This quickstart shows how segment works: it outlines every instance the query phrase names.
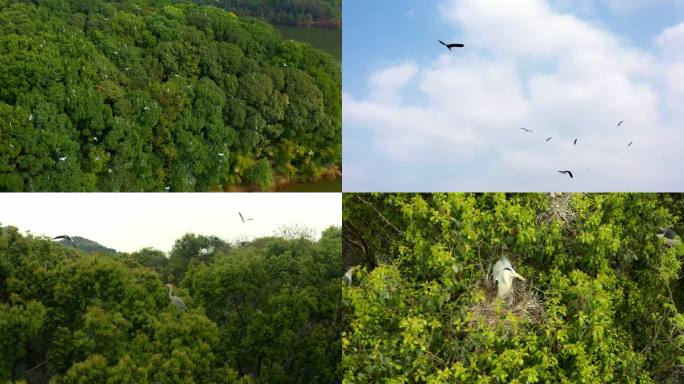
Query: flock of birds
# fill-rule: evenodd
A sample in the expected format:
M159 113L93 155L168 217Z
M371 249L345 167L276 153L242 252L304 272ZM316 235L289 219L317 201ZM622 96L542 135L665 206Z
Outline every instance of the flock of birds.
M574 176L571 170L560 170L556 171L560 174L567 175L572 179ZM530 134L535 132L531 130L523 127L519 129L523 130L525 133ZM634 141L630 141L627 145L627 149L631 147ZM577 145L578 141L578 137L573 140L573 145ZM545 139L546 142L549 142L553 137L551 136ZM622 125L625 121L620 121L617 125L618 127ZM584 170L588 172L593 168L588 168Z
M447 48L451 51L454 48L462 48L466 45L459 43L446 43L440 40L438 40L440 44L444 45ZM564 175L568 175L571 179L575 177L574 176L571 170L559 170L558 173ZM525 128L519 128L529 134L534 133L532 130ZM554 137L550 136L545 139L546 142L548 142ZM576 137L573 142L573 145L577 145L578 140ZM633 143L631 140L627 145L627 148L631 147ZM619 128L625 121L621 121L617 125ZM587 172L591 170L591 168L587 168L585 171Z

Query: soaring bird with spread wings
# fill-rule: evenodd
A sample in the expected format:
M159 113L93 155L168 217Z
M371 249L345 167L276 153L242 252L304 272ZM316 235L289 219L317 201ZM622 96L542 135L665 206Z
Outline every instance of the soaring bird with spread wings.
M557 171L561 174L568 174L570 178L573 178L573 175L571 171L568 170L560 171L561 170Z
M449 44L442 42L444 41L438 40L439 42L450 50L452 50L452 48L460 48L464 47L464 44L454 43Z

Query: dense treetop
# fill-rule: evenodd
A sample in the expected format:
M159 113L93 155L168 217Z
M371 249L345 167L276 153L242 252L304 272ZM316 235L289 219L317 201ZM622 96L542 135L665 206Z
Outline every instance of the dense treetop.
M684 246L670 247L654 235L658 227L681 229L683 195L611 194L582 194L551 196L540 194L348 194L344 196L344 266L361 266L354 274L353 285L343 290L344 329L342 338L344 379L349 383L580 383L649 383L654 382L681 383L684 378L684 281L681 270ZM515 270L528 280L526 285L516 283L517 299L510 310L493 298L493 282L487 278L493 264L504 255L512 260Z
M267 237L240 244L228 244L216 238L189 234L178 240L168 257L154 249L112 255L85 253L49 240L21 235L14 227L0 227L0 382L49 383L332 383L340 382L339 304L341 300L339 273L341 236L339 228L329 228L319 239ZM176 284L173 295L180 297L189 309L184 311L172 305L164 283Z
M317 176L341 163L341 75L339 63L328 55L304 43L283 40L271 26L255 19L244 19L217 8L159 0L115 1L50 0L36 1L0 0L0 191L191 191L222 190L245 184L268 188L278 179L297 179Z
M342 22L342 0L281 0L277 1L269 0L194 0L195 3L214 5L233 11L239 15L246 15L266 19L275 24L294 25L308 27L328 27L341 28Z

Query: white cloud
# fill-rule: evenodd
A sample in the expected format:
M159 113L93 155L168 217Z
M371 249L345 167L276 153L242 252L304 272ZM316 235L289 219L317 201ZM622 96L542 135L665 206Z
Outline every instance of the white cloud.
M667 28L660 35L655 38L655 44L659 49L664 61L663 70L664 81L666 90L666 104L668 112L676 119L681 120L684 116L684 89L684 22Z
M613 12L618 13L626 13L633 12L646 7L653 6L660 4L667 3L673 4L679 6L684 5L684 0L599 0L604 4L610 8Z
M373 73L370 78L369 83L372 91L370 98L377 101L391 102L395 102L399 101L399 96L398 91L405 86L414 78L418 71L417 65L411 63L402 63L402 64L386 68Z
M684 22L667 28L654 40L656 44L661 50L663 55L670 60L684 60Z
M667 29L655 42L664 54L659 55L632 46L601 27L573 16L558 13L544 0L444 0L439 7L442 17L462 32L463 40L468 42L466 49L442 55L425 64L406 63L375 72L370 77L370 97L344 96L344 120L371 130L374 148L392 159L433 164L443 161L462 168L483 167L478 190L536 190L540 187L564 186L557 181L550 185L539 180L541 169L550 178L557 168L594 169L586 175L580 175L575 183L585 190L610 190L614 188L654 190L674 185L681 187L684 177L672 181L672 176L658 170L665 161L680 160L682 139L676 137L675 127L663 117L663 106L684 103L684 63L672 60L666 65L662 57L678 52L684 54L684 24ZM522 135L519 127L532 128L536 134ZM484 156L490 164L473 164ZM432 182L428 177L421 180L421 188ZM401 167L387 171L401 175ZM542 140L547 136L555 137L548 144ZM580 138L580 145L571 145L574 138ZM635 141L632 148L626 149L628 141ZM626 120L621 127L615 126L619 120Z

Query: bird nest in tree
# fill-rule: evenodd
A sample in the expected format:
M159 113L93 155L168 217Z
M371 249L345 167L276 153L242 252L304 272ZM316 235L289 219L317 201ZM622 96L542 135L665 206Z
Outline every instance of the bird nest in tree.
M577 217L577 213L573 209L571 204L573 195L570 193L548 193L549 202L549 206L547 211L540 213L537 217L537 223L540 225L547 225L554 221L559 221L562 228L567 229L571 229Z
M486 281L481 284L485 294L485 300L473 305L469 308L470 318L469 323L472 327L483 323L490 327L494 327L511 321L507 315L510 313L518 318L526 320L534 324L540 323L543 319L544 311L543 302L540 296L532 287L528 279L527 283L516 279L514 291L514 299L510 307L506 307L503 301L499 300L496 295L496 289L493 284Z

